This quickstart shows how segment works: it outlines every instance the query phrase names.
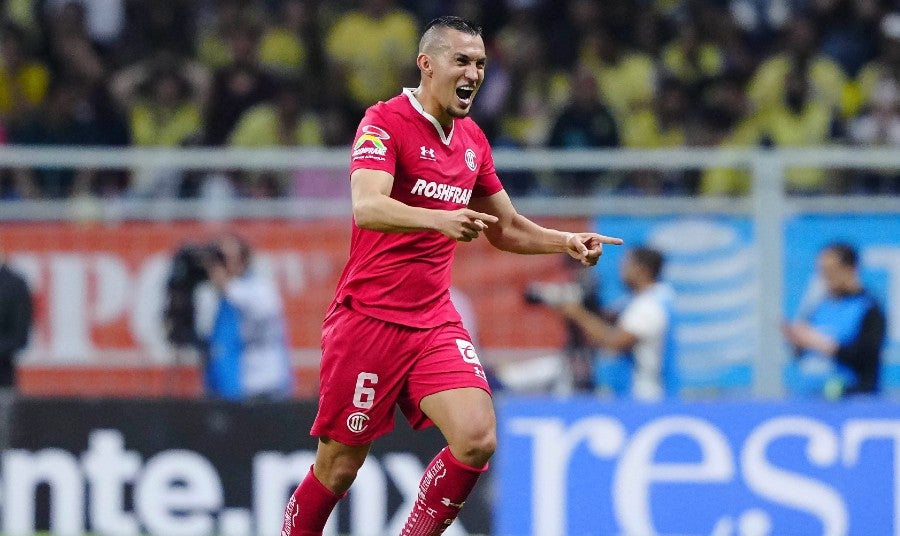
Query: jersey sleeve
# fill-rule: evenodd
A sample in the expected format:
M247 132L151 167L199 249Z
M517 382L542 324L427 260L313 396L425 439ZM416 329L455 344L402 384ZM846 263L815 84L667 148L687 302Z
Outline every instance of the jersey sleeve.
M479 130L480 146L482 154L476 182L473 188L472 197L487 197L496 193L503 189L503 187L496 172L490 145L483 133Z
M380 106L376 105L368 109L357 130L351 150L350 172L360 169L373 169L387 172L394 176L396 169L396 163L399 149L397 139L392 133L392 126L381 111Z

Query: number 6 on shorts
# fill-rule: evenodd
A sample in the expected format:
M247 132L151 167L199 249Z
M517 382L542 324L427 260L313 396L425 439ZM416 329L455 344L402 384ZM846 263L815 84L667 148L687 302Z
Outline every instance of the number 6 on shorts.
M373 373L362 372L358 375L354 394L353 403L355 407L362 409L368 409L373 406L375 394L375 388L367 384L374 385L378 383L378 375Z

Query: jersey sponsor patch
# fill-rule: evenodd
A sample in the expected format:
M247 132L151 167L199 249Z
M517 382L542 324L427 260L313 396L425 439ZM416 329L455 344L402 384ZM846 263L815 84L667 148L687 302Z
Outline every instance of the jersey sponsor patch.
M365 158L383 160L387 152L387 148L382 141L390 139L390 135L381 128L373 125L364 125L361 129L362 134L357 139L353 146L352 159L361 159Z
M431 198L467 205L471 197L472 193L472 189L466 189L453 185L431 181L420 178L414 184L410 192L415 195L420 195Z

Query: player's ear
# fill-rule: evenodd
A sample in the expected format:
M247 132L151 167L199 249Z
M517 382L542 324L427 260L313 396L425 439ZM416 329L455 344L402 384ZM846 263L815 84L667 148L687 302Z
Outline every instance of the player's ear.
M430 57L424 53L420 53L417 57L417 65L421 72L425 76L431 77L433 74L433 70Z

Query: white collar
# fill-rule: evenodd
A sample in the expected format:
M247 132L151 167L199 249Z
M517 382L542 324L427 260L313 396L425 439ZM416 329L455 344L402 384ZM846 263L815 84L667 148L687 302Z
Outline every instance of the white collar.
M445 134L444 129L435 117L425 111L418 99L413 95L414 88L403 88L403 92L408 98L413 107L423 116L431 122L437 131L442 141L445 145L449 146L452 138L455 127L455 121L453 121L449 134Z

